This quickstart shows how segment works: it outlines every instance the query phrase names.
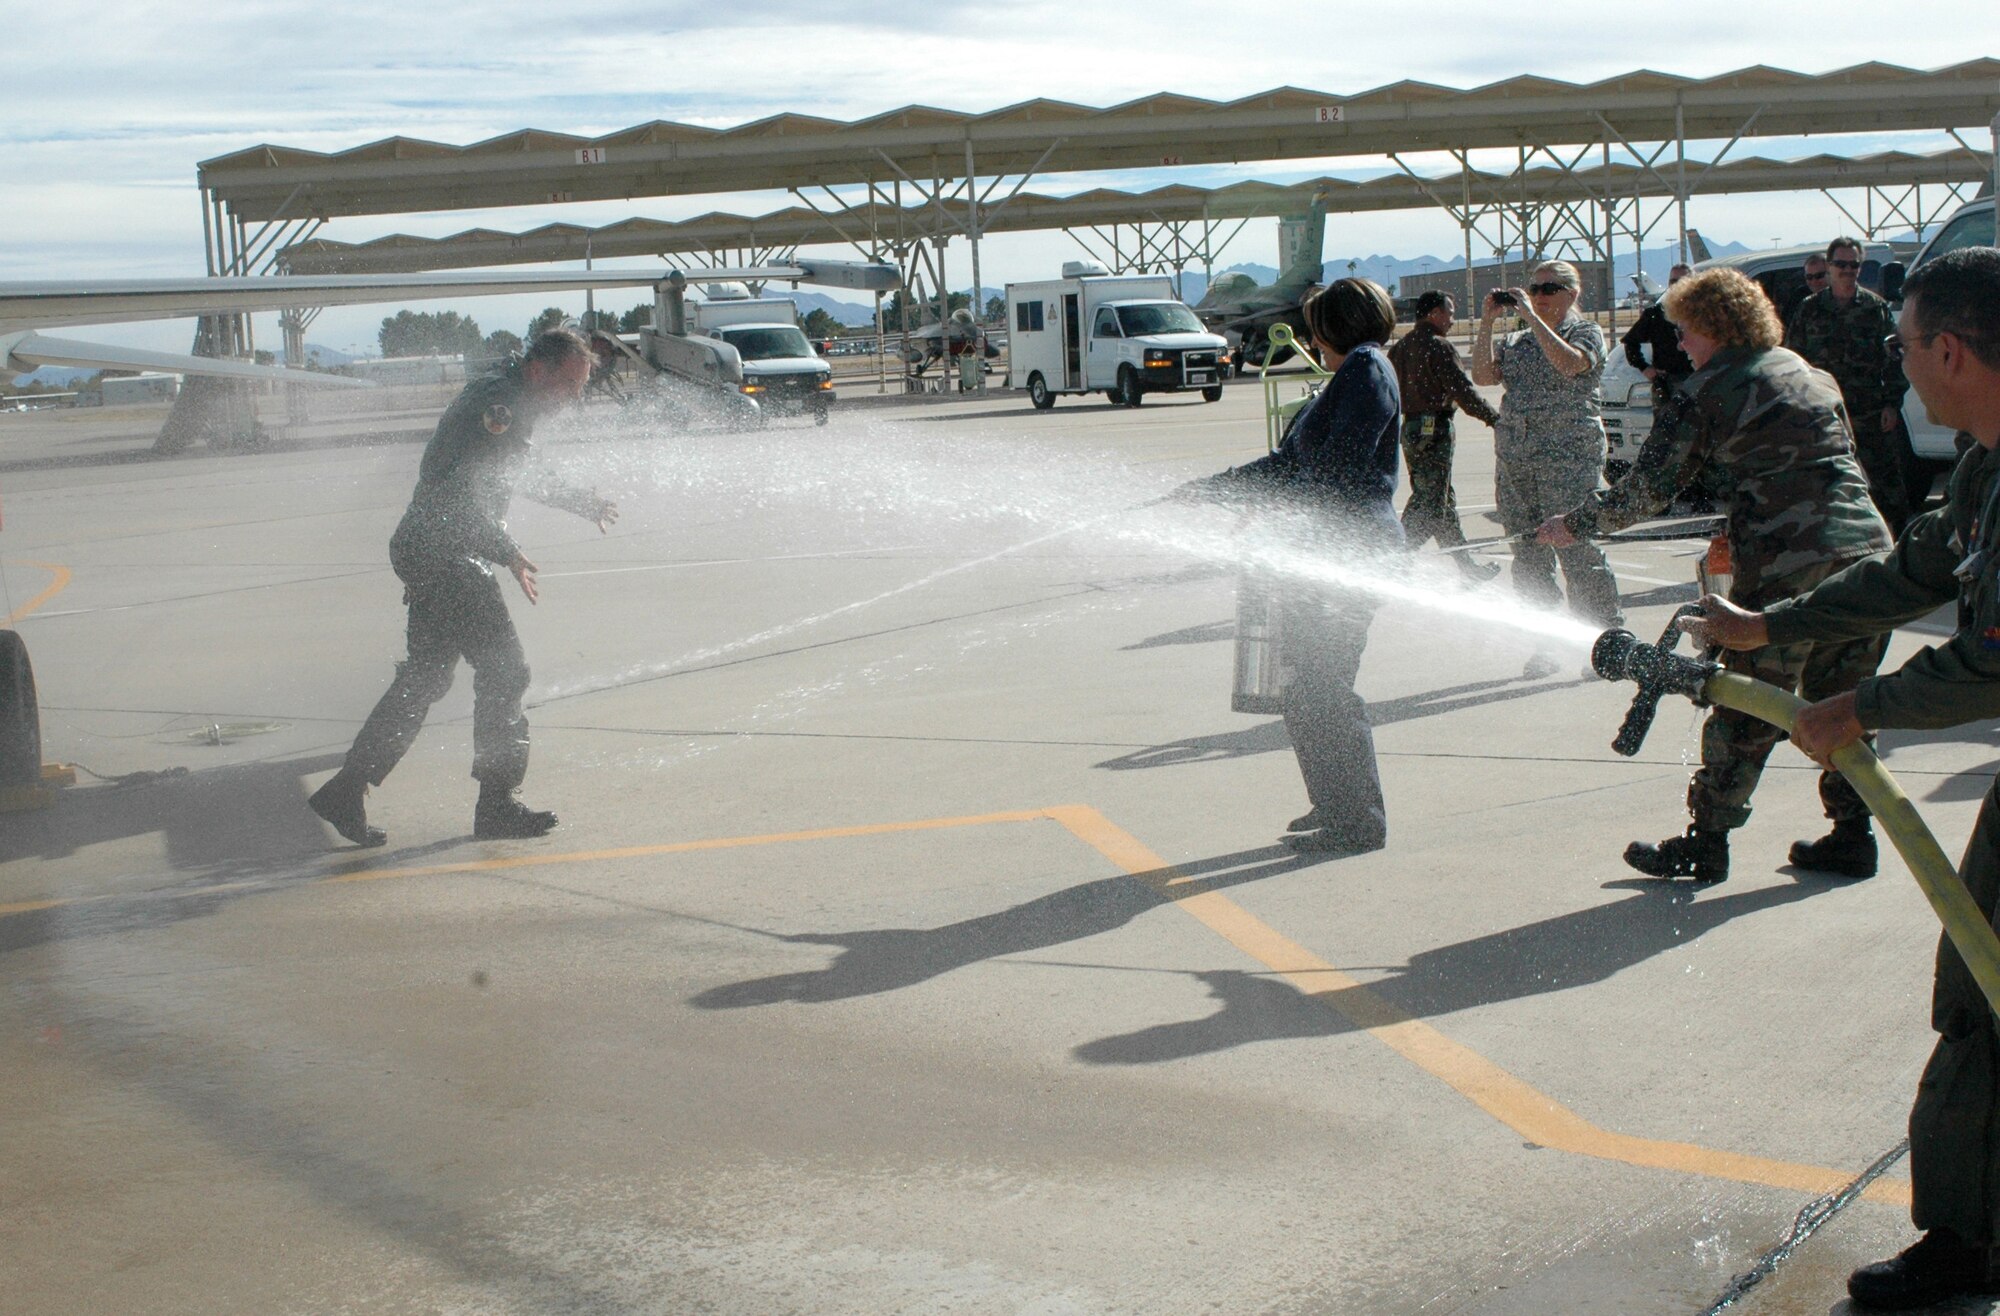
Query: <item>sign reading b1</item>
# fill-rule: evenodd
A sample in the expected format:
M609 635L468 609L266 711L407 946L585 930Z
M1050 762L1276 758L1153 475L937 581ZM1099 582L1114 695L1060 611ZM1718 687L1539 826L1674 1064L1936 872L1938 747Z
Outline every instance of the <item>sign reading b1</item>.
M607 158L607 149L600 146L578 148L575 153L575 162L580 165L599 165L605 163Z
M1328 124L1339 123L1343 121L1343 106L1335 104L1315 107L1314 114L1314 122L1320 124Z

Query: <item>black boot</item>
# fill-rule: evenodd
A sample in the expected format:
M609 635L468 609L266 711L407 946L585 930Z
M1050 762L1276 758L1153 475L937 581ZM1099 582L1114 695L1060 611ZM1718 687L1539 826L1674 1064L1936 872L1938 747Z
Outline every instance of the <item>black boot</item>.
M1848 1290L1856 1306L1877 1310L1903 1310L1928 1307L1954 1297L1991 1294L2000 1288L1993 1280L1992 1248L1966 1244L1949 1229L1933 1229L1896 1257L1856 1269L1849 1278Z
M1700 883L1722 882L1728 875L1728 831L1719 829L1705 829L1690 825L1682 836L1668 838L1655 845L1639 842L1629 844L1623 856L1629 866L1649 876L1666 878L1689 877Z
M541 837L554 829L559 819L553 812L533 810L519 802L512 790L501 790L482 786L475 812L474 835L475 839L517 839Z
M369 785L364 778L343 769L308 798L308 806L347 840L360 847L379 847L386 843L386 831L367 824L364 797Z
M1858 879L1872 877L1878 870L1878 848L1869 818L1835 820L1831 833L1815 841L1796 841L1789 849L1789 861L1798 867Z

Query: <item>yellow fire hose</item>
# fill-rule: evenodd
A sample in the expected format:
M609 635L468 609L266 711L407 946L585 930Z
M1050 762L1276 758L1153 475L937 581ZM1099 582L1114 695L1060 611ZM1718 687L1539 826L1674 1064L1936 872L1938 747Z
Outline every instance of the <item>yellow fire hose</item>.
M1832 763L1857 790L1901 856L1996 1015L2000 1015L2000 940L1913 804L1868 744L1857 741L1832 755ZM1658 646L1646 645L1624 630L1605 631L1592 651L1593 666L1608 679L1636 680L1642 688L1613 748L1624 754L1635 753L1661 694L1673 691L1759 718L1790 733L1806 701L1792 693L1707 662L1673 654L1667 636Z

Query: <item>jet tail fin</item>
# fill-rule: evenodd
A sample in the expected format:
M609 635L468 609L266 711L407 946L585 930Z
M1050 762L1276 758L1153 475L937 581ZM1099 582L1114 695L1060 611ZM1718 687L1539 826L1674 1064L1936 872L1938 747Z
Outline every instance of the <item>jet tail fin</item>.
M1690 228L1687 232L1688 254L1692 263L1701 263L1713 259L1710 248L1697 230Z

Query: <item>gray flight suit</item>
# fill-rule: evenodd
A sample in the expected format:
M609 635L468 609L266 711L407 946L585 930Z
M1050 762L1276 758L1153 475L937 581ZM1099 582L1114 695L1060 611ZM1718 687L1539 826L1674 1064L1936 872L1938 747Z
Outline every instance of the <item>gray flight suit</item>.
M1955 598L1958 610L1956 632L1944 643L1922 649L1897 671L1861 681L1855 688L1857 720L1868 729L1936 729L2000 718L2000 519L1995 510L2000 485L2000 456L1978 446L1964 456L1950 478L1947 505L1911 521L1892 553L1851 566L1798 599L1767 610L1771 643L1834 642L1871 636L1919 619ZM2000 1245L2000 1043L1994 1014L1947 936L1939 943L1931 1018L1939 1039L1920 1081L1910 1120L1913 1220L1919 1230L1949 1229L1970 1245ZM2000 891L2000 785L1987 791L1959 874L1990 923Z

